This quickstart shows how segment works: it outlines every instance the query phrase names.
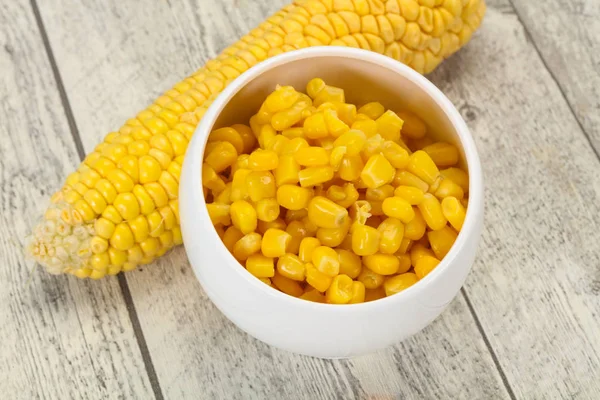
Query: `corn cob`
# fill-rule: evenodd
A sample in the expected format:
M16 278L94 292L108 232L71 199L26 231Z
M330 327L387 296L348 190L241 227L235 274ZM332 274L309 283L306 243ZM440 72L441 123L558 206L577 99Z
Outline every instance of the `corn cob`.
M66 180L64 186L52 196L50 205L39 224L34 227L26 251L52 274L70 273L80 278L97 279L152 262L173 247L182 243L178 211L178 180L186 148L197 125L208 107L229 82L257 63L278 54L304 47L330 45L361 48L384 54L408 65L420 73L428 73L467 42L480 24L485 12L484 0L297 0L275 14L193 74L179 83L115 132L111 132Z

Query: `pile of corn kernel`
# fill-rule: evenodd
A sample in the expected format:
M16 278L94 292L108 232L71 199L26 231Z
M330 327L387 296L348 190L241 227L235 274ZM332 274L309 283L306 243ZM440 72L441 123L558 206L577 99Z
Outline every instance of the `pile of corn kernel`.
M451 248L464 221L467 206L468 174L457 166L459 158L458 148L448 143L435 142L428 136L426 124L411 112L386 110L379 102L370 102L359 107L345 102L344 89L327 85L322 79L316 78L308 83L305 94L289 86L279 86L266 99L256 114L251 117L248 126L240 124L214 130L209 137L205 152L202 180L209 215L226 248L250 273L265 283L289 295L311 301L336 304L361 303L392 295L413 285L434 269Z

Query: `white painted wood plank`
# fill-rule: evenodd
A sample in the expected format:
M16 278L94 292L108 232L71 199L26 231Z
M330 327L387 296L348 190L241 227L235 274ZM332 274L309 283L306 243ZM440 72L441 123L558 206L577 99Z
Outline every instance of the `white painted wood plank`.
M466 284L468 294L517 398L562 398L597 399L600 392L600 242L600 182L598 175L600 164L553 79L547 71L514 12L505 6L498 9L490 6L481 34L465 49L447 62L431 78L458 106L476 138L483 163L486 185L486 226L478 261Z
M511 0L518 14L527 28L544 60L570 104L577 118L591 139L596 150L600 155L600 1L568 0L550 0L542 2L523 0Z
M424 333L391 350L351 361L322 361L294 355L272 349L240 332L211 305L193 276L181 248L159 262L127 276L163 393L166 398L263 398L269 397L316 398L363 398L368 395L385 394L410 398L507 398L507 393L464 300L460 297L441 318ZM160 93L189 73L286 2L280 0L275 2L223 1L219 2L155 3L151 7L132 2L108 2L92 5L56 0L40 5L85 147L89 152L107 131L117 128L128 116L133 115Z
M31 271L33 264L23 258L23 239L48 200L49 195L58 188L63 178L79 161L34 16L28 3L0 0L0 288L0 394L4 399L65 398L151 397L152 393L117 280L111 279L95 284L66 277L53 277L41 271Z

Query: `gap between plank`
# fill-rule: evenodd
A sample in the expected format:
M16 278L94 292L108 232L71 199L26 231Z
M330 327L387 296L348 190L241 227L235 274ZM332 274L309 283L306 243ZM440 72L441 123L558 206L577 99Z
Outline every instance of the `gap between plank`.
M486 346L490 354L509 396L512 400L516 400L516 397L508 379L491 344L485 332L477 314L474 309L465 289L464 286L461 288L461 292L478 330L483 339Z
M523 27L525 34L545 68L557 86L560 93L577 123L580 129L596 157L600 162L600 152L594 145L591 138L578 117L562 86L556 77L539 48L533 36L529 30L517 8L512 0L508 0L519 22Z
M83 145L73 114L62 79L55 60L41 15L36 0L29 0L53 74L68 123L69 127L80 161L83 161L85 157L85 151ZM162 400L164 399L156 371L154 367L138 316L125 275L121 273L117 278L123 298L143 361L146 372L156 400Z

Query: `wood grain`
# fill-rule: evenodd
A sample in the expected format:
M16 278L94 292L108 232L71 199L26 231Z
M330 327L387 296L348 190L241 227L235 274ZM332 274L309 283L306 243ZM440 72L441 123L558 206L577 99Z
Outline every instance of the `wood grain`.
M58 188L63 178L79 161L39 31L30 4L1 0L0 5L0 278L0 391L4 399L63 398L79 398L84 395L88 399L146 397L152 393L117 281L112 279L97 283L82 282L65 276L55 277L33 268L33 263L24 258L22 250L24 243L23 239L46 204L52 191Z
M600 154L600 75L598 71L600 64L600 1L565 0L552 0L541 2L522 0L511 0L515 8L526 27L543 59L570 105L582 127L590 137L597 153Z
M466 290L503 370L517 398L562 398L595 399L600 391L600 248L600 181L598 177L600 163L551 75L547 70L511 7L499 4L498 8L490 6L483 28L477 38L430 77L455 103L472 130L481 154L486 184L486 225L478 260L466 284Z
M326 361L297 356L273 349L240 332L211 305L195 279L180 248L151 267L126 275L165 398L264 398L268 397L315 398L362 398L379 394L417 398L504 398L509 397L464 300L459 297L445 314L422 334L388 351L350 361ZM281 0L275 2L225 1L218 2L156 3L151 7L142 7L138 4L108 1L93 5L64 0L40 4L54 51L86 150L90 151L107 131L117 128L127 117L136 113L162 91L199 67L204 62L286 2Z

